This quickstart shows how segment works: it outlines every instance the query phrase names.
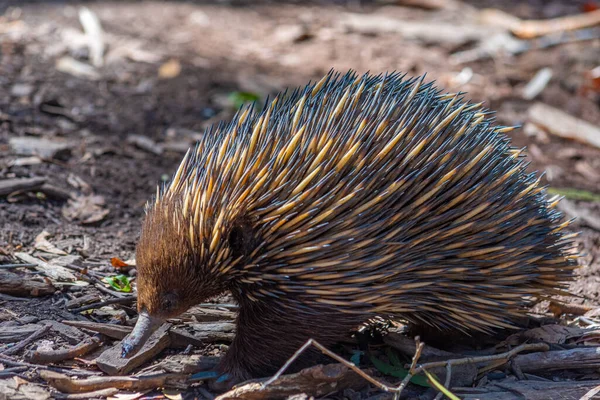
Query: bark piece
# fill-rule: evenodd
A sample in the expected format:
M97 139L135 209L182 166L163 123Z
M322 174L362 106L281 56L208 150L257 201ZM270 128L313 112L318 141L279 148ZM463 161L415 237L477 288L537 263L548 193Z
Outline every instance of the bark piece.
M40 329L43 326L39 324L28 324L19 326L9 325L5 325L0 327L0 343L11 343L19 341L24 339Z
M76 277L67 269L61 266L50 263L45 262L26 253L19 252L14 255L21 260L27 263L36 265L35 269L43 272L49 277L54 280L59 281L75 281Z
M168 331L172 324L163 324L158 330L154 332L140 350L129 358L121 358L122 347L120 342L100 355L96 360L96 364L101 370L110 375L123 375L128 373L137 367L150 360L169 346L171 340Z
M0 269L0 293L2 293L17 296L31 296L35 297L53 294L57 289L49 282L36 281L26 275L21 275Z

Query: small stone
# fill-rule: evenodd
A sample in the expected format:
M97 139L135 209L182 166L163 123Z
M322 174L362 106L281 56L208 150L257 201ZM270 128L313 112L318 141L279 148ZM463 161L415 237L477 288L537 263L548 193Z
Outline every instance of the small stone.
M15 96L16 97L24 97L28 96L33 92L34 88L33 86L29 84L17 83L11 88L11 95Z

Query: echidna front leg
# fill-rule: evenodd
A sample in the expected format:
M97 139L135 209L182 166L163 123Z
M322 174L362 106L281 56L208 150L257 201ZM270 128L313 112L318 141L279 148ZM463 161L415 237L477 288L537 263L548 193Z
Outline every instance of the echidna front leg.
M226 384L232 385L248 379L272 376L304 343L311 338L326 346L331 346L341 339L360 323L341 318L340 314L317 310L305 310L301 312L297 309L290 313L290 309L281 304L261 304L256 302L249 304L241 304L237 320L237 329L235 338L227 353L222 360L218 368L219 372L226 374L229 380ZM293 363L287 372L293 372L323 361L323 355L314 348L306 351Z

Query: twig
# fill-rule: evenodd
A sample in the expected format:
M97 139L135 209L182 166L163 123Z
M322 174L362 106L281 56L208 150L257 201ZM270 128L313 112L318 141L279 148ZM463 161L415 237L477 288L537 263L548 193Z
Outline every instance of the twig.
M8 377L27 370L29 368L25 367L14 367L12 368L8 368L1 371L0 372L0 378Z
M421 342L419 336L416 336L415 339L416 348L412 360L411 365L407 374L399 386L398 390L394 396L394 400L398 400L401 393L408 384L412 378L414 374L414 370L423 350L425 343Z
M6 356L0 354L0 363L7 365L5 366L22 367L33 368L41 370L53 371L67 375L83 376L94 376L101 375L101 372L97 372L79 369L65 367L61 368L55 367L50 367L43 365L24 362L20 362Z
M98 337L91 337L86 339L78 345L70 348L53 351L34 351L27 354L26 357L29 361L39 363L54 363L82 356L99 347L103 341Z
M444 385L445 388L449 388L451 381L452 368L452 364L448 363L446 367L446 377ZM444 394L440 390L440 393L439 391L434 399L435 400L441 400Z
M46 324L41 328L31 334L31 335L24 339L14 346L2 352L2 355L10 355L14 354L18 352L34 341L43 336L44 336L51 327L51 324Z
M68 310L73 313L79 313L88 310L102 307L107 305L116 304L126 304L134 302L137 298L137 296L133 295L132 296L115 298L100 302L94 303L84 306Z
M523 351L549 351L549 346L544 343L532 343L530 344L522 344L507 352L495 355L475 357L470 357L459 359L447 360L427 363L422 365L415 369L415 375L425 369L431 370L430 369L439 367L443 367L450 363L453 365L458 365L479 363L503 359L508 360L517 354Z
M0 264L0 268L3 269L10 269L22 267L29 268L37 266L35 265L37 264L25 263L18 263L16 264Z

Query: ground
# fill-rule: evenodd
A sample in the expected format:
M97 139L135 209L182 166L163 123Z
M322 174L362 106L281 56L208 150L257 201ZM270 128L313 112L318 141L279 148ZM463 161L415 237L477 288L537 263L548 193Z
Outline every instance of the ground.
M567 197L568 217L585 214L573 224L580 233L577 242L583 255L577 279L570 290L581 297L572 302L598 305L600 274L600 149L588 143L556 137L549 129L531 123L531 106L541 102L600 127L600 35L592 29L592 40L576 40L546 48L531 40L532 47L517 55L498 50L489 57L463 62L455 56L486 42L482 35L466 38L420 33L409 35L366 20L350 23L348 15L380 16L388 20L425 21L431 27L441 24L458 27L479 21L483 7L497 8L520 18L541 19L580 13L595 4L588 1L451 1L449 6L433 10L370 2L256 2L60 1L0 2L0 118L0 180L43 177L54 190L32 190L0 196L0 264L16 263L15 253L33 251L37 236L45 230L53 246L77 258L76 264L109 276L114 274L110 258L133 259L145 201L155 192L157 184L171 176L187 147L213 123L231 118L238 100L250 94L261 99L280 90L318 79L330 69L379 73L396 69L412 75L424 74L446 90L468 92L467 97L496 111L498 124L525 126L509 134L516 145L527 146L532 170L546 171L545 183L563 193L575 191L575 197L592 196L592 202ZM3 299L0 318L9 323L31 317L39 319L76 319L61 304L91 290L75 286L49 297L28 297L26 301ZM102 23L105 47L101 65L91 67L92 55L78 17L82 6L89 7ZM41 138L63 147L62 151L31 159L30 148L18 149L14 138ZM535 99L524 99L523 88L543 68L551 68L553 78ZM52 258L40 251L39 238L37 257Z

